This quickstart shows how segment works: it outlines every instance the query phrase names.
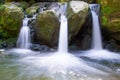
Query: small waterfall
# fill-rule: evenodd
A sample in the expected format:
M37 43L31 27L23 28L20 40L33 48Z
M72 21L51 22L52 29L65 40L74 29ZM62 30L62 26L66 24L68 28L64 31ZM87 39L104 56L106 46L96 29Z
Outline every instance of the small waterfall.
M67 23L67 19L65 15L61 15L61 20L60 31L59 40L59 44L58 51L61 52L61 51L64 52L68 52L68 48L67 50L68 46L68 37L67 39L68 35Z
M92 44L92 48L97 50L101 50L102 48L101 34L100 30L99 21L98 14L100 6L97 4L90 4L91 14L92 12L93 25L93 37Z
M61 15L60 20L61 21L60 28L59 41L58 52L63 52L67 53L68 51L68 24L67 19L65 15L66 10L67 6L67 4L63 5L62 5L60 9L61 13L60 11Z
M28 20L29 22L30 18L26 18L28 17L24 18L23 23L23 25L20 31L19 36L17 42L17 47L19 48L23 48L28 49L30 46L31 39L30 38L30 30L28 24Z
M90 4L90 8L92 13L92 17L93 19L92 18L93 22L93 32L92 36L93 34L92 47L94 49L92 49L88 51L84 52L85 53L80 55L83 56L88 57L92 59L103 60L108 60L113 62L116 61L114 62L118 61L119 63L120 55L113 52L110 52L106 50L102 49L102 45L101 34L100 30L99 21L98 17L99 11L100 6L97 4Z

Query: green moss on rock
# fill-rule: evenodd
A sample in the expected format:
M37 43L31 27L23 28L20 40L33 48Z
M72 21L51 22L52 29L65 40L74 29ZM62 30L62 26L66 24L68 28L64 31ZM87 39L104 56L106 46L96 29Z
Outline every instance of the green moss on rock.
M22 25L22 22L24 15L21 9L22 8L20 8L13 4L9 3L5 4L4 4L0 10L0 23L1 27L0 31L5 33L6 37L17 36L19 30Z
M37 12L39 8L39 6L33 6L31 7L30 7L26 9L26 13L28 17L32 17L36 12L37 14Z
M119 25L120 21L120 11L119 13L120 9L120 4L119 6L120 2L119 0L98 0L98 4L99 2L101 4L101 8L102 20L102 25L107 29L112 32L116 32L120 31L120 27L119 29L120 23Z
M102 19L101 17L102 22L102 26L108 31L112 34L110 36L116 40L119 40L120 42L120 36L119 38L120 34L120 1L118 0L98 0L98 3L101 4L101 12L102 16L101 14Z
M83 24L84 23L86 18L88 14L88 4L82 1L70 1L69 6L68 4L67 15L68 20L69 34L69 40L70 40L72 36L73 38L76 34L77 36L77 34L81 28Z
M58 19L54 12L50 11L45 11L39 14L38 15L36 21L36 25L35 29L36 33L36 37L37 41L41 42L42 43L50 45L50 46L57 42L58 38L58 31L60 24Z
M26 1L23 1L19 2L18 8L19 7L20 7L24 10L28 8L30 6L29 3L25 2Z

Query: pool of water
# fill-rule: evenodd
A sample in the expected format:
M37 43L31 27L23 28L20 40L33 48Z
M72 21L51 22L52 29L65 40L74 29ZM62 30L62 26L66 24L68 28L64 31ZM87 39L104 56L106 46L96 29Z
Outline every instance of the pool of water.
M59 55L46 55L48 56L39 55L21 56L5 55L0 57L0 80L120 80L120 63L114 63L108 60L107 61L103 60L104 61L98 61L94 59L91 59L83 57L82 60L78 58L74 58L70 55L64 55L60 57L57 56ZM77 61L78 59L81 60L77 63L74 63L74 59L75 60Z

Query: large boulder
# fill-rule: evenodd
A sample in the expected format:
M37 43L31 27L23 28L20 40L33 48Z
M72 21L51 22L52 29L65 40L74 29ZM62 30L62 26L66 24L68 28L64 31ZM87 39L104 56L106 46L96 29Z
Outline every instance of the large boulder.
M35 31L35 35L36 41L41 43L46 44L50 46L52 46L56 44L58 40L59 29L60 23L58 19L58 18L53 11L45 10L47 11L44 11L38 14L36 20Z
M22 8L20 8L13 4L9 3L5 4L0 7L0 23L1 29L0 27L0 32L2 32L5 37L13 37L17 36L18 33L21 26L22 26L22 22L24 15L21 9Z
M69 32L69 42L71 38L78 34L78 33L82 26L85 21L86 18L88 14L88 9L89 7L87 3L82 1L73 1L69 2L69 3L67 11L68 24Z
M101 12L102 16L101 21L102 19L102 24L103 28L104 28L111 33L110 36L115 39L120 41L120 36L119 38L120 34L120 4L119 6L120 2L119 0L98 0L98 3L102 4L101 5Z

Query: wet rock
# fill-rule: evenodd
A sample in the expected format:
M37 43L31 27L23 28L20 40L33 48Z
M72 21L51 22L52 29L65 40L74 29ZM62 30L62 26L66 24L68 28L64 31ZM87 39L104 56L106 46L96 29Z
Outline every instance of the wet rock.
M110 33L111 38L116 39L114 40L120 41L120 32L113 32L115 33Z
M56 51L56 50L49 47L45 45L36 44L32 44L32 45L31 49L35 51L46 52Z
M31 42L34 43L34 40L35 30L33 26L34 26L36 22L35 19L30 19L32 20L28 21L28 25L30 29Z
M34 27L35 31L35 36L36 42L38 42L49 45L50 46L52 46L56 44L58 40L59 29L60 23L58 19L58 18L53 11L46 10L48 11L44 11L38 14L36 18L36 23Z
M40 51L40 48L39 50L40 46L39 44L32 44L32 45L31 49L36 51Z
M91 41L92 43L91 38L89 35L86 35L83 39L81 43L81 48L82 50L86 50L91 48Z
M33 17L34 14L38 12L39 8L39 6L32 6L28 8L27 8L25 12L26 12L27 17Z
M72 41L69 45L69 51L75 51L80 50L81 41L76 39L72 40Z
M71 1L69 4L67 11L68 24L69 34L69 42L72 36L73 37L77 35L82 26L85 21L86 18L88 14L88 8L89 8L87 3L86 3L82 1Z
M11 37L15 36L13 37L17 36L17 32L18 33L21 26L22 26L22 22L24 15L21 9L22 8L20 8L13 4L9 3L2 5L0 9L0 24L1 28L0 31L3 33L4 37Z
M8 45L6 43L2 43L4 44L1 44L2 48L7 48Z
M104 44L104 48L114 52L120 52L120 49L117 44L115 40L111 39L111 40L105 42Z
M96 0L63 0L64 1L83 1L89 3L96 3L98 1ZM59 0L59 1L63 1L61 0Z

